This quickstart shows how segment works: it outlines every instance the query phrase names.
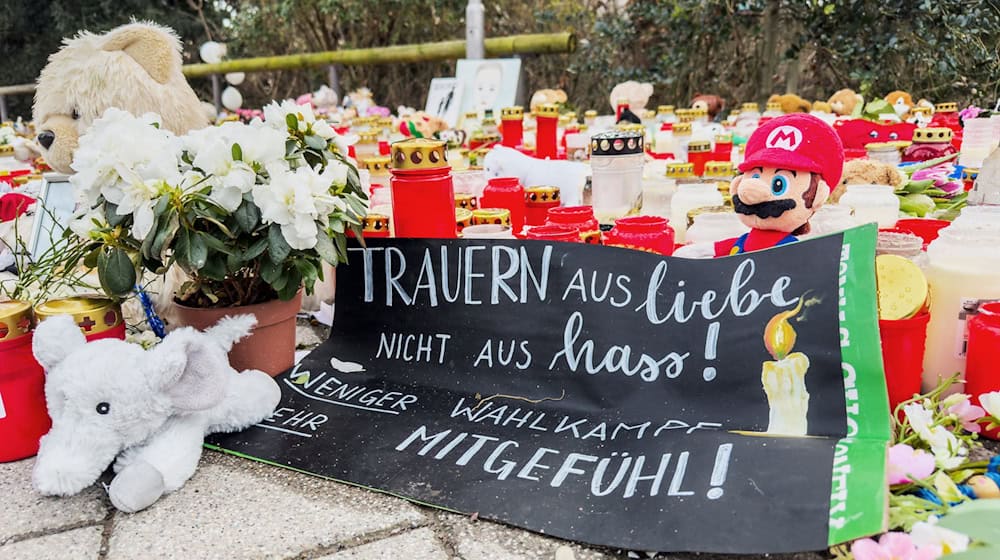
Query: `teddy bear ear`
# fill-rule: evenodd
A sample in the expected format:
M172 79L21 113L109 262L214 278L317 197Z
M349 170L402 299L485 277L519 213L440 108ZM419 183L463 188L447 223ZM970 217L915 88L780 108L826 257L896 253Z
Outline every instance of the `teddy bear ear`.
M107 35L103 50L108 51L122 51L137 62L153 79L162 84L166 83L173 74L180 71L180 59L178 38L166 29L147 24L134 23L120 27L112 31Z

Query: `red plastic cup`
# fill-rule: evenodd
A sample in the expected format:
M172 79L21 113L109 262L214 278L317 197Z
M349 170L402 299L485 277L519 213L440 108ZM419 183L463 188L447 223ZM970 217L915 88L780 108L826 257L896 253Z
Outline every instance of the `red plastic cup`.
M1000 391L1000 373L995 362L1000 354L1000 302L982 303L977 313L968 319L968 346L965 377L965 392L970 395L973 403L979 405L979 395L990 392ZM1000 427L987 431L985 423L981 435L994 439L1000 439Z
M605 235L605 245L649 251L668 256L672 255L674 247L674 230L668 225L668 221L662 217L650 216L630 216L615 220L615 227Z
M927 219L918 219L901 219L896 222L896 228L923 238L924 243L925 250L929 244L938 237L939 230L951 224L951 222L945 220Z
M526 237L528 239L551 241L582 243L582 240L577 229L570 227L558 225L541 225L530 228L527 232Z
M889 399L890 410L895 410L896 406L920 393L925 347L926 330L930 315L926 311L911 318L898 320L879 320L880 333L884 368Z

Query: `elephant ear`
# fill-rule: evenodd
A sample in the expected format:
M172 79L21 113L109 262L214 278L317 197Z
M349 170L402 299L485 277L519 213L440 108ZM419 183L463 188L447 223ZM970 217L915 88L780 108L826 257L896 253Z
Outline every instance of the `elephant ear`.
M160 344L150 351L149 362L153 368L149 380L154 390L167 396L178 412L195 412L213 407L225 398L228 382L227 376L233 371L225 355L218 346L203 333L190 328L183 328L170 333Z
M69 355L86 344L85 337L72 317L68 315L58 315L41 322L33 333L32 348L35 358L46 371L50 371L57 366Z

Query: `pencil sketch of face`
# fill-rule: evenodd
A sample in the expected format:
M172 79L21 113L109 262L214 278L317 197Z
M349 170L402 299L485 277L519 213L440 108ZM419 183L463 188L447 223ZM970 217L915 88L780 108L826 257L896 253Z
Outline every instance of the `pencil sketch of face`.
M476 73L473 89L474 91L474 108L478 110L494 108L502 85L503 74L501 66L496 63L486 63L479 66Z

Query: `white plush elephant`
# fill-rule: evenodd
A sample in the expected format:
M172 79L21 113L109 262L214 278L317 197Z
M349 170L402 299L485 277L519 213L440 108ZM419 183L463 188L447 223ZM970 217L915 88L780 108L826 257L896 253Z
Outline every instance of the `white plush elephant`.
M583 193L588 174L588 167L580 162L535 159L512 148L501 146L495 146L486 155L484 161L484 174L487 179L497 177L518 177L524 187L539 186L556 186L560 188L560 196L564 206L582 205Z
M33 475L33 486L44 495L74 495L95 482L113 460L116 474L108 491L112 504L124 513L143 510L165 494L178 489L195 473L200 457L205 434L241 430L270 416L280 399L280 388L270 376L258 370L236 371L230 366L227 354L234 343L245 337L256 321L247 315L225 319L203 333L189 327L175 330L150 351L115 338L88 342L70 316L57 316L42 322L34 332L33 354L46 371L45 393L53 428L41 440Z

